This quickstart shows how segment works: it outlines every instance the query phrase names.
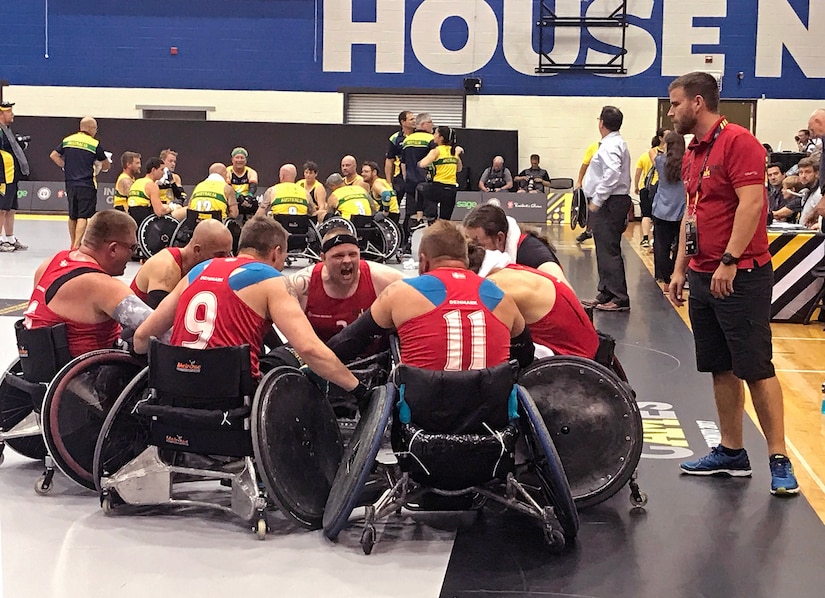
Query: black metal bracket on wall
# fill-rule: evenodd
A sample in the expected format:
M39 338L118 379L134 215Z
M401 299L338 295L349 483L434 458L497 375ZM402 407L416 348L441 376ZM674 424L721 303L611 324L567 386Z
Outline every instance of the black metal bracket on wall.
M536 24L539 29L539 64L534 72L538 73L582 72L621 74L626 74L625 59L627 52L626 46L627 14L627 0L621 0L618 7L607 16L571 16L559 17L543 0L539 0L540 6L540 19ZM616 52L603 62L585 62L560 63L553 60L549 55L550 51L546 47L548 43L552 43L551 35L546 32L560 27L573 27L581 29L590 28L621 28L621 49Z

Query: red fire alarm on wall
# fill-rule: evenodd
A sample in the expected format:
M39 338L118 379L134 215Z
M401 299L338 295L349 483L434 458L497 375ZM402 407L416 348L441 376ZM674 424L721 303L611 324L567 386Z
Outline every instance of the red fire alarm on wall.
M178 53L178 47L174 46L173 46L171 47L170 48L170 55L177 55Z

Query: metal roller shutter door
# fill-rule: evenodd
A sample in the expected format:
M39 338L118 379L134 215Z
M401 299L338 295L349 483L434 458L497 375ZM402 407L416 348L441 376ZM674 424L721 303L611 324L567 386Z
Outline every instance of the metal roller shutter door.
M445 125L452 127L464 127L464 95L441 95L348 93L345 102L345 124L398 125L398 113L404 110L409 110L415 113L426 112L430 113L436 126Z

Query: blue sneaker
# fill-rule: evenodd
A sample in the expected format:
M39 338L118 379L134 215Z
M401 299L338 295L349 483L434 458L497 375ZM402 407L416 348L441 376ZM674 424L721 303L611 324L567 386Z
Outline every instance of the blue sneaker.
M799 487L793 471L793 467L789 459L783 455L772 455L770 459L771 483L771 494L778 495L793 495L799 493Z
M709 454L697 460L684 462L679 465L683 473L694 475L712 475L723 474L735 477L747 477L751 476L752 472L747 453L744 449L736 456L733 457L726 455L720 447L714 447Z

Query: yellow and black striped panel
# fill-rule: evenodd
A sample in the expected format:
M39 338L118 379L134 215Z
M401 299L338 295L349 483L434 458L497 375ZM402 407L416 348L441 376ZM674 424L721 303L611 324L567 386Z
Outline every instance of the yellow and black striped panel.
M812 269L825 259L825 235L804 232L798 233L786 232L782 233L768 232L770 250L774 272L774 281L771 310L771 318L775 321L802 322L809 308L823 284L822 279L810 275Z
M572 192L553 192L547 195L547 225L568 224L570 219L570 212L573 196Z

